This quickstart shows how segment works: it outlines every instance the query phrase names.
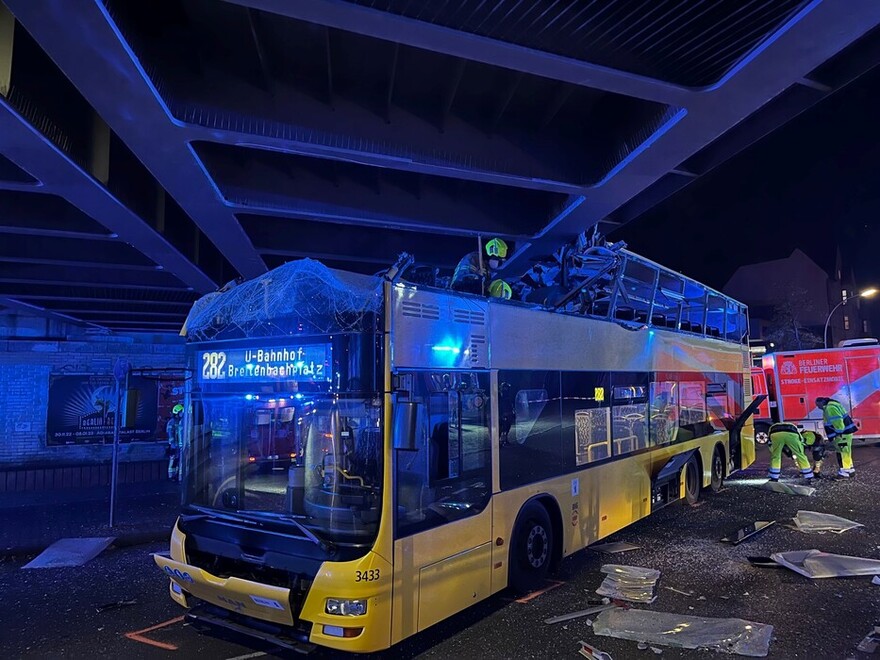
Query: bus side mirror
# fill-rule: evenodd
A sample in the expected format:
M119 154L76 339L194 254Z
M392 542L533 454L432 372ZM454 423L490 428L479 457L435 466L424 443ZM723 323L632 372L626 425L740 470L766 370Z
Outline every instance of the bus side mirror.
M393 420L393 430L392 439L394 450L411 451L418 451L417 437L419 412L420 404L416 402L407 402L396 402Z

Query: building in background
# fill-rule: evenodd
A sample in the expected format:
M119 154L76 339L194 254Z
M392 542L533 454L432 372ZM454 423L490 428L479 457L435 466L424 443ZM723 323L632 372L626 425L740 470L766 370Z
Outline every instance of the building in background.
M777 349L793 350L821 347L824 327L830 311L842 300L850 301L834 312L829 325L828 336L829 347L843 340L871 336L872 330L869 318L862 306L864 301L857 298L859 289L852 273L845 277L839 249L832 277L800 249L795 249L787 258L761 262L740 267L722 289L724 293L747 304L750 311L750 336L753 341L775 342Z

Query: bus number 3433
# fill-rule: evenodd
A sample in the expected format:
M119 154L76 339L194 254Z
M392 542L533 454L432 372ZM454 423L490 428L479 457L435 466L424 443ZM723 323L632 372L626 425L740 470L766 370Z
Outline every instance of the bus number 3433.
M376 581L380 579L380 569L370 569L362 571L358 570L356 571L355 582L363 582Z
M218 351L206 352L202 355L203 360L202 371L202 376L204 380L215 380L223 378L224 374L223 370L227 360L225 352Z

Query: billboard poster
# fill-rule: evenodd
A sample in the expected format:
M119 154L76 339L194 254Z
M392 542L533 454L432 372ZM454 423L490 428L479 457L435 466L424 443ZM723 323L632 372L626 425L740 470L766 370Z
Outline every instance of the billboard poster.
M114 377L107 375L76 375L60 374L50 376L47 412L47 442L48 446L112 443L114 423L116 412L116 393ZM120 442L156 440L157 400L158 389L156 381L144 378L132 377L129 382L130 402L133 418L120 433Z

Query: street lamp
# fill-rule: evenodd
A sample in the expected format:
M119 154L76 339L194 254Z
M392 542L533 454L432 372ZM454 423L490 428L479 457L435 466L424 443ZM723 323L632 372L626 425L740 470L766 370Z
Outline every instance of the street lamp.
M877 288L869 288L858 293L858 295L851 298L844 299L835 306L828 315L825 324L823 335L824 347L828 349L828 341L827 336L829 323L834 312L840 307L844 305L852 299L860 297L870 298L879 292Z

